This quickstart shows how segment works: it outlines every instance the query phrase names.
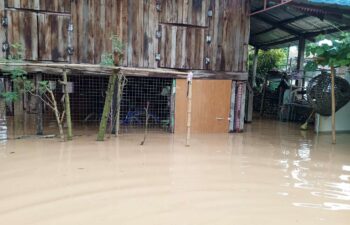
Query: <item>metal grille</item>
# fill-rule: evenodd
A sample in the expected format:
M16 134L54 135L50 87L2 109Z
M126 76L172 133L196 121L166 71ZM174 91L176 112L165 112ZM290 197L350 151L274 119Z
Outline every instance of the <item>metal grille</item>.
M97 125L100 120L102 114L104 103L105 98L105 94L108 83L108 77L99 75L93 76L89 76L83 75L76 74L68 76L68 82L71 82L71 91L70 95L71 109L71 113L72 121L79 124L90 124ZM42 79L50 82L57 87L54 90L55 97L58 101L58 105L61 110L63 106L61 100L63 95L62 86L58 81L61 80L61 76L45 74ZM51 109L45 108L44 113L45 122L48 123L55 121L54 115Z
M123 90L120 109L120 133L143 132L146 124L146 114L148 114L148 128L150 131L163 132L171 131L171 106L174 100L171 96L173 83L173 79L169 78L127 77L127 81ZM77 133L81 134L97 132L98 126L101 119L109 77L102 75L69 74L68 79L70 92L71 114L73 125L73 130ZM64 103L62 86L60 82L63 76L50 74L41 74L41 81L48 81L56 99L59 110L63 112ZM57 125L54 111L43 103L43 120L44 132L55 132ZM37 111L37 98L28 94L23 97L23 112L31 116L30 121L35 124ZM116 115L117 89L113 101L107 128L107 133L111 132L115 120L112 120ZM26 76L34 81L37 74L31 74ZM33 129L29 132L35 134L35 125L32 124ZM49 100L44 95L44 99ZM149 105L148 109L146 113L147 105Z
M170 129L171 96L173 79L165 78L155 78L133 77L127 77L127 83L124 88L123 97L121 103L121 112L120 116L121 132L129 132L145 128L146 120L146 111L148 111L148 128L157 131L169 131ZM148 104L148 110L146 109Z

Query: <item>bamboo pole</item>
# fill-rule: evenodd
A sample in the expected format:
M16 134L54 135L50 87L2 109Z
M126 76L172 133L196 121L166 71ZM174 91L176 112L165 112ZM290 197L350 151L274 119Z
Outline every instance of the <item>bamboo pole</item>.
M68 85L67 71L65 68L63 71L64 93L65 97L65 109L66 113L67 129L67 140L72 140L73 137L72 128L71 112L70 105L70 99L68 91L68 88L67 83Z
M190 146L191 130L191 125L192 107L192 83L193 73L189 73L191 74L188 74L188 79L187 77L188 85L187 102L187 131L186 142L186 146L188 147Z
M331 66L331 81L332 89L331 87L332 104L332 143L335 144L336 144L336 135L335 114L336 105L335 100L336 102L335 95L335 71L333 66Z
M105 100L103 112L101 120L98 134L97 139L97 141L104 141L104 138L107 126L108 117L110 112L112 99L115 85L117 77L117 73L115 71L112 76L109 77L108 87Z

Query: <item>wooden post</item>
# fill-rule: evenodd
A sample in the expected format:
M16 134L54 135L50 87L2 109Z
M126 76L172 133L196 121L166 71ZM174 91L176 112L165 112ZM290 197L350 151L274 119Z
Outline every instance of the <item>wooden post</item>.
M124 87L126 84L126 80L125 76L121 73L119 73L118 76L117 93L117 100L115 110L116 110L115 117L115 122L114 126L115 132L114 131L115 136L117 136L119 135L120 127L120 116L121 106L121 102L123 95Z
M332 143L335 144L336 144L336 136L335 113L336 106L335 91L335 71L334 66L331 66L331 82L332 86L331 90L332 102Z
M252 86L253 88L256 87L256 78L257 70L258 58L259 48L255 47L253 62L253 66L252 81Z
M229 132L232 133L235 131L234 127L235 121L235 117L236 95L236 81L232 81L231 88L231 92L230 109L230 117L229 128Z
M67 70L65 69L63 69L63 78L64 86L65 104L66 115L67 127L67 140L72 140L73 136L72 129L71 112L70 105L70 99L68 91L68 85Z
M266 91L267 85L268 74L267 76L266 74L264 83L263 88L261 101L260 110L260 116L263 116L264 103Z
M43 135L43 104L39 96L40 96L40 92L39 89L40 83L42 79L42 75L41 73L37 73L35 77L35 82L36 88L35 90L38 97L36 97L36 113L37 111L36 118L36 135Z
M117 136L116 129L117 124L118 122L116 121L117 117L117 106L118 102L119 84L119 76L117 79L117 85L115 86L112 100L111 119L111 134L115 134L113 135Z
M299 74L303 72L304 70L305 52L305 38L300 38L299 40L298 49L297 66L297 70ZM296 85L300 87L302 84L299 79L297 80L296 81Z
M101 120L98 134L97 139L97 141L104 141L104 138L107 126L107 123L111 107L112 97L113 97L114 89L117 77L118 72L119 74L120 69L117 69L119 70L113 72L113 73L109 78L108 88L106 94L105 102L102 116Z
M191 71L188 75L187 80L188 85L187 100L187 131L186 142L186 146L188 147L190 146L191 130L191 125L192 107L192 82L193 74Z

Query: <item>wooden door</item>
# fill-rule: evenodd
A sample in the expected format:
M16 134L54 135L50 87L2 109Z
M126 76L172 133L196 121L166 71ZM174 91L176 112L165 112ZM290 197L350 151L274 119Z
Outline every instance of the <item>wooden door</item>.
M232 81L228 80L193 80L193 87L192 110L192 124L191 133L227 133L229 130L229 121L231 86ZM187 81L179 78L176 82L175 125L175 133L186 133L187 117Z

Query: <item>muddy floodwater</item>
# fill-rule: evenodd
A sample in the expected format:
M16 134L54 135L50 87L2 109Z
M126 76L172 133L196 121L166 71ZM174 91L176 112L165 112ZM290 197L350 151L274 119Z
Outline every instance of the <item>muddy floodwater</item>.
M114 224L127 225L131 224L154 225L268 225L311 224L344 225L350 224L350 134L338 134L338 145L331 145L331 135L316 135L312 132L301 132L296 125L271 121L257 121L247 126L247 132L240 134L217 134L193 135L192 146L186 149L184 136L150 133L145 145L141 147L142 134L124 134L118 138L111 138L103 142L95 142L95 135L77 136L73 142L63 143L55 139L28 139L4 141L0 143L0 225L109 225Z

